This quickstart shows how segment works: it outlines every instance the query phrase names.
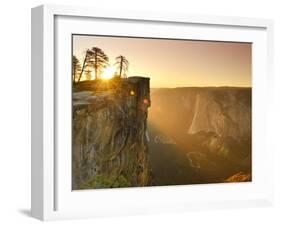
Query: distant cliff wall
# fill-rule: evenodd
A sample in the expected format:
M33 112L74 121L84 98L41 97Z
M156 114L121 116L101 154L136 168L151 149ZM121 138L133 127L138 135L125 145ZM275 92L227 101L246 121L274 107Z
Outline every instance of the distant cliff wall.
M149 122L156 128L172 138L174 142L186 148L188 140L193 143L193 150L195 145L201 150L206 149L224 156L234 156L230 158L236 161L247 158L251 149L251 116L252 112L251 103L251 88L229 87L189 87L185 88L169 88L152 89L151 94L154 107L150 109Z
M241 94L241 90L227 90L221 93L219 89L215 91L204 92L198 93L192 98L195 98L195 102L194 111L192 119L191 124L188 131L191 135L197 133L201 131L212 132L224 137L228 136L236 138L247 137L251 136L251 107L250 100L245 101L245 95L244 98ZM250 98L250 95L247 97Z
M153 89L152 92L153 107L150 111L150 120L161 125L164 121L174 127L174 126L178 125L179 129L184 129L184 133L193 134L200 132L213 132L220 136L226 137L228 136L237 139L251 136L251 88L227 87L210 87L198 88L188 87L190 88L158 89Z
M88 188L121 187L132 186L142 186L149 185L150 181L150 164L148 152L147 137L147 110L150 105L150 95L149 78L137 77L129 77L129 78L116 81L102 81L98 83L82 83L81 88L74 88L73 99L73 132L72 169L73 173L72 184L73 189Z

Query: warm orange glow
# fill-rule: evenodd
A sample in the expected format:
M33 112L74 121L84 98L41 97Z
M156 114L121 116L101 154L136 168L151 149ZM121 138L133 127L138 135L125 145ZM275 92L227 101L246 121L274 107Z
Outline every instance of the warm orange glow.
M135 94L135 93L132 89L130 92L130 95L134 96Z
M101 78L106 80L110 79L114 77L115 69L115 68L111 66L106 68L105 69L103 72L101 76Z
M79 35L73 35L73 51L82 65L85 55L85 50L95 45L102 49L109 57L109 64L113 66L116 62L114 58L122 54L128 59L130 64L128 76L137 76L150 77L150 88L170 88L181 87L198 86L202 87L207 86L234 86L251 87L252 81L251 70L252 66L252 44L248 43L224 42L203 41L191 40L174 40L139 38L110 37ZM106 78L113 76L107 74ZM121 70L116 70L118 75Z

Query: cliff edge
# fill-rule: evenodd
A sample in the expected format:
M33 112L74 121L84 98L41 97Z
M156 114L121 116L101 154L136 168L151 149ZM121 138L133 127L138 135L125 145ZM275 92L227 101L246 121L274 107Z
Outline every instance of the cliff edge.
M150 106L150 95L149 78L139 77L131 77L124 79L113 79L108 81L100 80L83 82L73 87L73 129L72 168L72 189L100 188L142 186L148 186L151 182L151 173L147 139L147 121L148 109Z

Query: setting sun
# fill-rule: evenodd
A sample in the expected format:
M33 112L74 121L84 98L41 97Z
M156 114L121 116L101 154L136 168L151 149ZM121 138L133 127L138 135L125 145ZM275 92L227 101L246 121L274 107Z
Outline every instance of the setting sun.
M105 69L102 74L102 76L101 74L102 79L107 79L105 80L110 79L114 77L115 69L113 66L112 66L105 68Z

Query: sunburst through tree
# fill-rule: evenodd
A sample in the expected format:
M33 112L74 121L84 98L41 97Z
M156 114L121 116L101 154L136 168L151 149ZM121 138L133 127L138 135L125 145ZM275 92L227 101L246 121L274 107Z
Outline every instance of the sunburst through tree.
M91 80L92 70L94 73L95 79L98 79L103 71L108 65L108 61L109 61L108 57L104 52L103 50L97 47L92 47L92 49L89 49L86 51L82 67L80 75L78 79L78 83L80 81L84 74L84 72L86 76L86 80Z

